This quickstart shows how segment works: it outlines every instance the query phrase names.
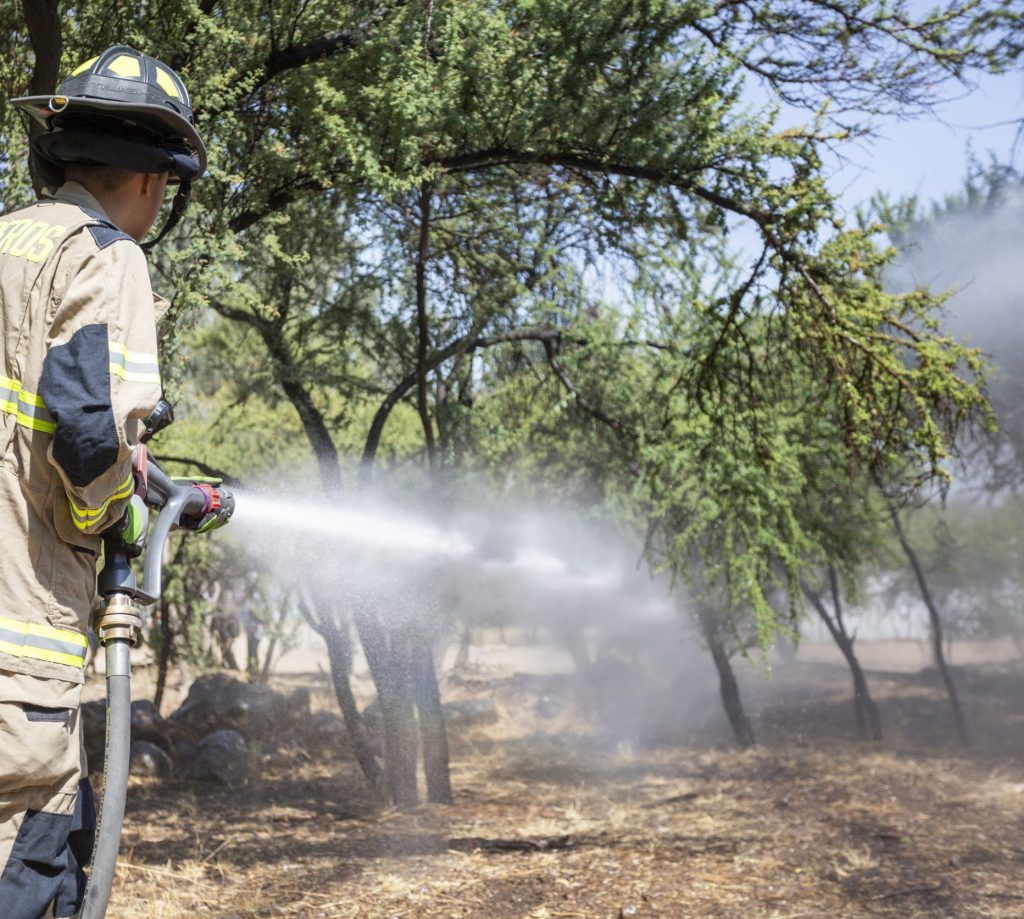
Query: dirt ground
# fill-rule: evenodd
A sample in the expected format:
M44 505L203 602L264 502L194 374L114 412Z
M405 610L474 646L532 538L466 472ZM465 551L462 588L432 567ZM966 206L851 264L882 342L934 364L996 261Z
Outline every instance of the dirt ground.
M191 785L179 780L133 779L110 919L317 917L564 919L572 917L1019 917L1024 916L1024 669L1013 663L962 666L956 670L974 742L966 752L955 747L940 684L932 671L874 670L868 674L888 735L879 746L855 740L847 674L833 663L797 660L767 679L753 666L739 674L760 745L748 753L735 750L713 696L659 685L622 661L595 684L564 673L526 674L480 667L444 682L444 699L493 699L499 718L490 724L451 729L455 806L421 806L410 812L374 810L343 740L329 733L260 747L257 776L241 791ZM322 676L292 674L278 687L310 686L314 708L334 709ZM653 729L638 683L670 700Z

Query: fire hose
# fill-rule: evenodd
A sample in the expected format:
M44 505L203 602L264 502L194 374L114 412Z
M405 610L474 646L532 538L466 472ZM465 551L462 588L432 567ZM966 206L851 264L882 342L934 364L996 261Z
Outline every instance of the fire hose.
M234 497L215 480L180 480L171 478L151 457L146 462L145 504L159 512L145 546L142 586L138 586L131 562L132 549L115 534L104 535L104 564L98 579L98 592L104 604L94 618L94 629L105 652L107 707L103 794L91 871L79 919L104 919L112 887L120 841L128 785L131 723L131 650L142 642L142 608L156 602L162 594L162 565L165 546L171 531L179 527L202 531L224 524L234 511ZM147 423L147 437L156 430Z

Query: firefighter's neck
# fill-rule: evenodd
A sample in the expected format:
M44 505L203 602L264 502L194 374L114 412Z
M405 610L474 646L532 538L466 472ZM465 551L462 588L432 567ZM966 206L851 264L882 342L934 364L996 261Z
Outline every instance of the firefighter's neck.
M86 173L73 177L90 192L110 220L120 229L141 243L152 227L164 201L168 177L168 173L127 173L125 180L115 185L99 181L90 181L93 177Z

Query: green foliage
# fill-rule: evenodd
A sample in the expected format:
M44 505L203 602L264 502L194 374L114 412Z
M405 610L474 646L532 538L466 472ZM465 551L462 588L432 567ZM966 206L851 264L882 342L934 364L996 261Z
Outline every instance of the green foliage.
M903 2L799 0L709 5L688 0L613 0L581 8L569 0L401 2L136 0L80 6L63 19L63 72L115 40L136 44L179 69L193 93L211 164L185 225L155 261L159 278L175 299L164 334L164 362L182 417L156 449L253 476L318 472L325 488L339 487L343 461L369 448L387 409L384 449L405 456L436 439L435 467L467 467L600 500L647 533L651 560L714 592L728 589L730 610L753 609L763 644L779 617L768 600L779 583L791 589L802 566L838 553L855 565L853 526L831 527L830 500L847 493L864 503L859 481L895 471L910 483L943 476L965 428L988 421L980 355L940 331L941 298L926 290L889 294L883 276L892 256L873 229L844 227L824 183L822 149L870 127L870 114L916 111L932 101L940 78L967 79L972 67L1010 67L1019 55L1018 12L1008 0L953 1L919 17ZM0 79L13 94L26 90L33 67L19 18L7 13ZM24 198L23 171L0 172L5 207ZM0 125L8 165L25 152L10 114ZM777 119L783 103L807 111L807 126L782 130Z

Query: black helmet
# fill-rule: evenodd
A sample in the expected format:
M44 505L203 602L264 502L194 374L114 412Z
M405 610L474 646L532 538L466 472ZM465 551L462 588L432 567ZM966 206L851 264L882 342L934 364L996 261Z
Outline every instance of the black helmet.
M11 100L12 104L27 114L48 132L59 129L68 122L80 122L85 118L103 125L121 124L125 137L136 131L149 140L182 141L198 160L198 175L206 169L206 150L194 124L194 118L187 90L175 71L153 58L121 44L110 48L81 65L60 84L53 95L21 97Z
M192 181L206 169L206 149L196 129L188 92L177 73L151 56L118 44L82 64L58 86L54 95L19 97L10 102L44 130L32 140L32 152L40 159L44 176L62 179L64 163L106 164L119 166L138 172L169 172L181 185L172 207L171 217L153 244L165 235L177 221L186 207Z

